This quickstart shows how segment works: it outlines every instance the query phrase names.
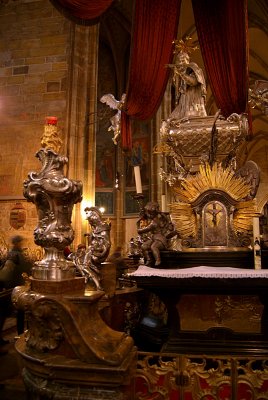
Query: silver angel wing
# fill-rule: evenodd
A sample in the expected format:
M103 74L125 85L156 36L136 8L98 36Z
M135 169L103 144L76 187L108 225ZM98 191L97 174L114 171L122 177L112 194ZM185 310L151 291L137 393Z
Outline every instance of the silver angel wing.
M113 94L104 94L100 99L101 102L107 104L110 108L114 109L118 109L120 101L116 100Z

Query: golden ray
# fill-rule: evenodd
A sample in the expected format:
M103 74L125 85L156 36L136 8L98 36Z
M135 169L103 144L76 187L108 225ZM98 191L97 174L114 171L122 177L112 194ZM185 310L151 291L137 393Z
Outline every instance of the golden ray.
M236 211L234 212L233 223L234 230L237 234L242 232L246 233L252 229L253 218L256 214L257 216L256 209L256 204L255 200L245 202L241 202L236 205Z
M180 187L174 187L173 189L175 193L181 201L186 201L191 203L197 199L200 195L208 190L212 190L214 189L221 190L225 192L236 201L239 201L248 196L251 188L243 179L243 178L235 175L234 171L229 168L223 169L221 165L215 163L212 168L206 162L205 166L200 166L200 172L196 175L183 180Z
M187 238L190 236L195 236L197 227L196 221L196 217L190 204L186 203L175 203L175 202L170 204L170 211L172 216L172 220L174 223L177 231L178 231L181 238Z
M177 54L181 52L189 54L194 51L198 49L198 46L195 46L191 43L192 39L190 36L188 36L184 39L186 40L181 39L177 39L172 42L175 46L175 48L173 52L175 54Z

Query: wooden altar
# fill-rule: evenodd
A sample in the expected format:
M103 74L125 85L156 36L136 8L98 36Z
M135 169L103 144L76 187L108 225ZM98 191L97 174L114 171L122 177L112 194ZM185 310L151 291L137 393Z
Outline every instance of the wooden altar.
M225 248L190 248L180 251L174 251L170 250L166 251L161 251L161 258L162 262L158 268L164 269L169 268L186 268L197 267L201 265L216 267L224 267L227 265L230 267L237 268L254 269L254 253L252 249L246 248L227 247Z
M129 278L137 283L138 287L142 288L159 297L166 306L168 316L166 326L156 327L140 325L138 334L144 343L158 343L160 351L176 353L215 354L242 354L253 355L268 354L268 273L264 270L247 270L236 268L227 268L197 267L181 269L154 269L141 265L136 272L129 274ZM166 328L166 336L162 335Z

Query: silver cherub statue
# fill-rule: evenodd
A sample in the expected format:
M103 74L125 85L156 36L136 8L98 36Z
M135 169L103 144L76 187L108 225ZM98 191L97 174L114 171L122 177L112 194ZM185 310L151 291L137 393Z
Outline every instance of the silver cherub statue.
M156 263L154 264L157 268L161 263L161 255L160 250L166 250L169 246L169 241L172 237L177 236L177 232L174 225L168 212L164 212L160 211L158 202L148 202L145 206L143 212L141 216L137 222L137 228L138 234L142 236L142 240L143 242L141 247L145 261L145 265L151 265L153 261L150 254L151 252Z
M101 265L108 257L111 245L110 238L110 231L111 227L110 223L105 222L102 218L102 214L97 207L86 207L84 211L86 212L86 218L89 224L91 229L91 233L87 234L88 238L88 246L84 253L73 257L73 261L81 274L81 275L85 277L87 283L91 278L95 285L97 290L102 290L100 282L100 271Z

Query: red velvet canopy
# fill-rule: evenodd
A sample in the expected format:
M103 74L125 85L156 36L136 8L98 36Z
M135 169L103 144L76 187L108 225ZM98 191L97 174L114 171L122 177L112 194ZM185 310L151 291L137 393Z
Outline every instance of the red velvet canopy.
M169 71L166 67L167 64L172 62L172 42L177 36L177 30L180 10L181 0L136 0L133 30L132 46L126 104L125 106L126 112L122 114L121 132L122 138L122 148L131 148L131 131L130 118L135 118L141 120L145 120L151 118L157 110L161 102L166 86L169 75Z
M249 74L248 67L249 50L248 35L248 27L247 0L226 0L222 1L208 0L192 0L192 2L200 48L204 62L206 71L216 103L222 114L227 117L232 113L236 113L240 114L247 111L248 89Z
M77 18L85 20L91 20L96 18L100 16L107 10L114 0L53 0L52 2L65 10L69 13Z

